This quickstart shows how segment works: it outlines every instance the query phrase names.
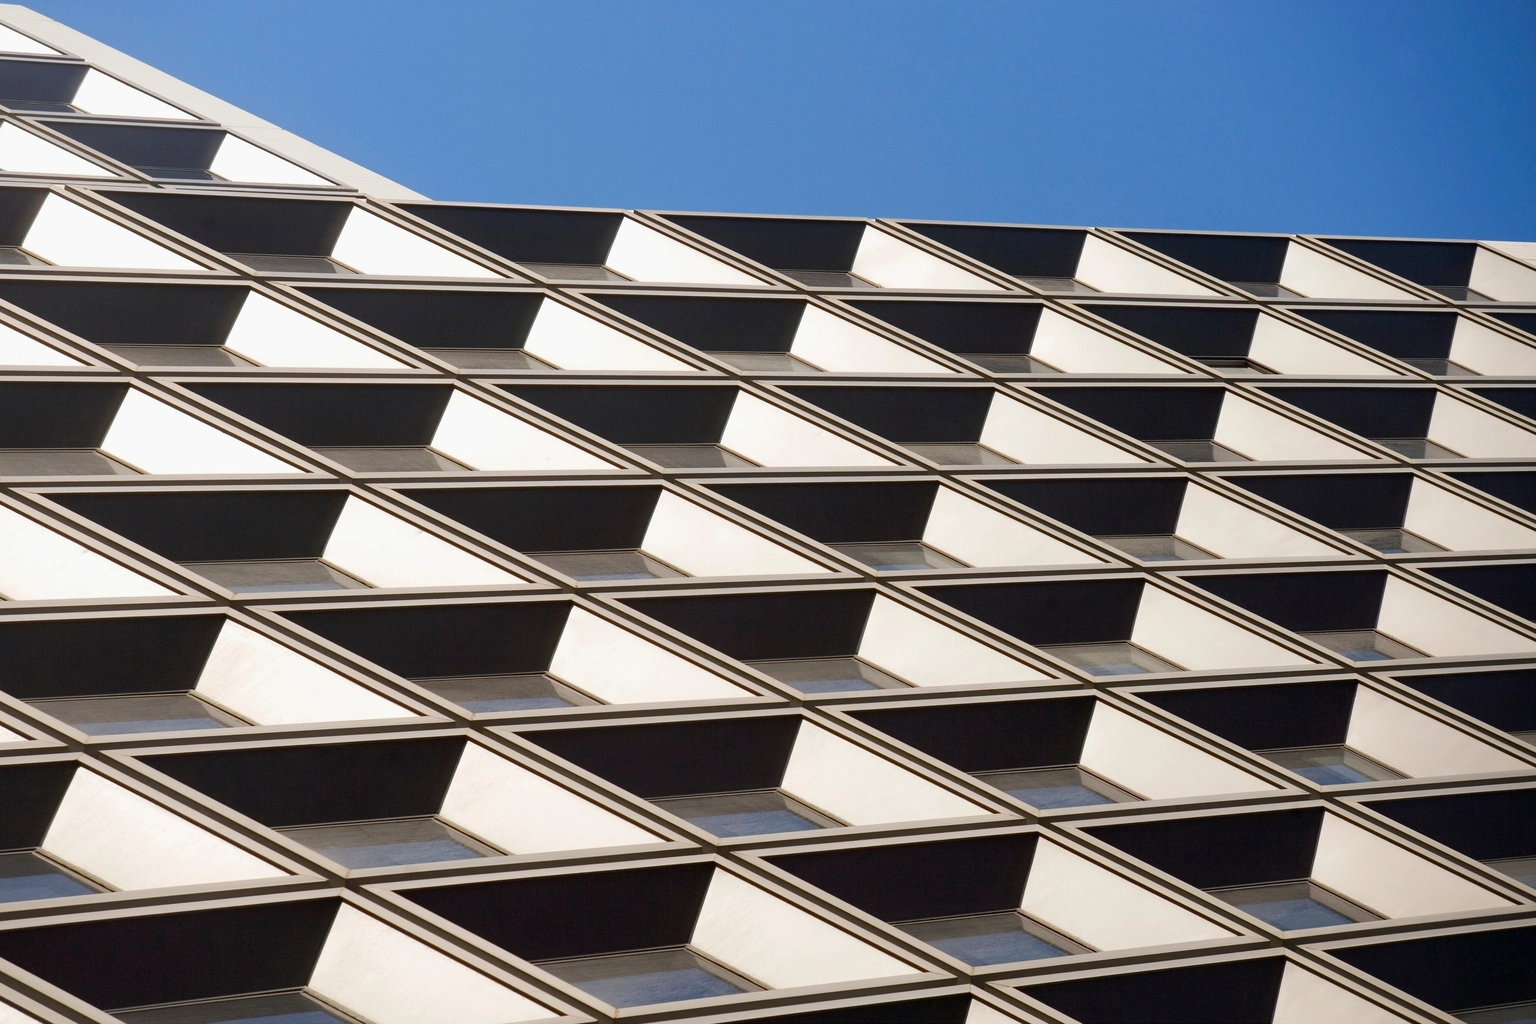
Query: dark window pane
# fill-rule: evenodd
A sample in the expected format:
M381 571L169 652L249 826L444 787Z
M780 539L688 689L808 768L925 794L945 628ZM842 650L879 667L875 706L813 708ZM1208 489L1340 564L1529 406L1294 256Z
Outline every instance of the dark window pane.
M599 704L600 703L543 673L509 674L419 678L412 681L474 713L486 713Z
M553 367L520 349L508 348L433 348L422 349L427 353L463 369L520 369L547 370Z
M882 542L833 544L829 546L878 570L895 571L963 568L964 564L948 557L919 541L907 542Z
M681 577L687 575L637 550L612 549L608 550L529 553L531 557L574 579L586 581Z
M1489 297L1477 292L1466 286L1458 285L1426 285L1425 287L1455 301L1465 301L1472 302L1493 301Z
M1397 529L1385 530L1339 530L1342 534L1382 553L1393 554L1440 551L1445 549L1406 530Z
M464 471L466 467L424 446L399 446L379 447L349 446L345 447L313 447L313 451L355 471L364 472L418 472Z
M1046 929L1017 912L997 913L908 922L898 925L906 932L971 965L982 966L1057 957L1088 951L1083 947Z
M1351 631L1325 631L1300 633L1306 638L1353 661L1361 662L1424 657L1422 653L1374 630L1355 630Z
M1134 645L1124 642L1111 643L1043 646L1042 649L1096 676L1109 676L1182 671L1180 667L1164 660Z
M31 701L30 705L73 726L88 735L109 735L129 733L210 729L242 726L247 724L188 693L74 698Z
M254 1024L352 1024L353 1018L328 1008L301 992L283 992L168 1005L131 1010L115 1010L112 1014L126 1024Z
M1185 462L1200 463L1243 462L1251 460L1212 441L1198 440L1179 441L1174 440L1147 441L1152 446Z
M1211 890L1212 894L1282 930L1327 927L1377 919L1374 915L1324 888L1309 881L1295 881L1255 886Z
M603 266L598 265L570 264L525 263L520 264L531 271L551 280L590 281L625 281L629 279Z
M252 593L294 591L318 591L363 588L367 585L316 559L272 559L244 561L184 563L185 567L237 593Z
M796 270L780 270L783 274L808 286L828 288L871 288L877 286L850 273L834 271Z
M978 443L945 443L939 444L917 443L909 443L904 446L916 454L940 465L1016 465L1016 461Z
M611 1005L622 1007L723 996L757 989L755 985L690 950L679 948L542 963L541 968Z
M1038 808L1045 809L1135 801L1139 798L1076 766L1057 767L981 773L975 773L976 778Z
M760 671L804 693L817 693L906 687L904 682L855 657L788 659L766 659L746 662Z
M1493 859L1484 861L1486 865L1528 886L1536 887L1536 856L1517 857Z
M1252 295L1260 297L1285 298L1301 298L1301 295L1276 283L1268 282L1228 282Z
M1256 752L1320 785L1341 785L1401 778L1400 774L1342 745L1334 745L1278 750L1265 750Z
M101 890L77 878L65 870L33 852L0 853L0 903L59 898L90 894Z
M1398 357L1401 361L1432 374L1442 376L1474 376L1479 374L1446 358L1422 357Z
M838 827L841 823L819 813L777 790L760 790L698 796L665 798L653 801L657 805L715 835L726 837L812 830L829 827Z
M1018 280L1041 291L1056 293L1069 293L1088 294L1097 293L1098 290L1080 281L1070 278L1034 277L1021 277Z
M1373 438L1376 442L1393 451L1410 458L1418 459L1463 458L1460 454L1426 439L1420 438Z
M1062 372L1055 368L1027 354L1017 353L955 353L962 357L986 369L1000 373L1043 373L1056 374Z
M137 471L95 449L0 449L0 475L9 476L137 475Z
M290 838L349 868L392 866L497 856L501 853L432 818L411 818L282 829Z
M123 345L110 344L102 346L140 366L247 366L253 364L225 348L211 345Z
M0 99L0 103L11 110L36 113L77 113L76 109L68 102L15 98L17 99Z
M44 261L15 246L0 246L0 265L49 265Z
M1220 557L1172 535L1123 535L1098 538L1143 561L1201 560Z
M144 166L138 166L134 168L152 178L179 180L196 180L219 181L223 179L209 170L197 168L187 168Z
M676 445L627 445L628 450L662 467L677 468L749 467L755 464L718 445L708 444L680 444Z
M1454 1014L1458 1019L1469 1024L1536 1024L1536 1000L1522 1002L1469 1010L1458 1011Z
M1267 375L1275 373L1271 369L1246 358L1201 358L1197 360L1204 365L1220 371L1225 375L1234 376Z
M307 256L231 253L229 255L254 270L276 273L353 274L357 272L326 257L320 256Z
M708 354L740 370L747 371L817 372L821 370L787 352L744 351L709 351Z

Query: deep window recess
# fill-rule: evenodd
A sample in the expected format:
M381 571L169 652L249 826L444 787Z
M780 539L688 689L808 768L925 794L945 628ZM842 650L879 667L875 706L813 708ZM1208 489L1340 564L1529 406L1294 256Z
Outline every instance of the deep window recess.
M725 996L764 988L687 946L670 948L563 960L539 962L539 966L565 981L614 1006L622 1007Z
M1338 744L1283 749L1261 750L1255 752L1319 785L1343 785L1403 778L1400 774L1344 745Z
M1226 901L1282 930L1328 927L1378 919L1376 915L1323 886L1308 880L1302 880L1206 890Z
M113 1016L127 1024L358 1024L358 1020L306 991L294 990L286 992L266 993L131 1009L113 1010Z
M972 966L985 966L1058 957L1089 952L1088 948L1019 912L1013 911L895 923L905 931Z
M88 881L73 870L68 869L35 851L0 852L0 904L32 900L64 898L103 891L103 887Z
M808 694L862 690L906 688L909 684L857 657L761 659L746 662L755 668L803 693Z
M31 700L27 703L40 711L60 720L89 735L113 735L129 733L215 729L244 726L249 723L193 692L81 697Z
M349 868L368 868L500 856L500 852L433 817L414 817L280 829L293 840Z
M1036 807L1046 809L1135 801L1139 798L1077 765L973 773L975 777Z
M659 799L653 801L659 806L717 836L728 837L811 830L842 826L841 822L776 789Z

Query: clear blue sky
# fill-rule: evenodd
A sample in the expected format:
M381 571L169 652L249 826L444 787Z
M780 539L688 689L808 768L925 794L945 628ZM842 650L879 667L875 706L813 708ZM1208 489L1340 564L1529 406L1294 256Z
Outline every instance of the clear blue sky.
M31 0L35 8L439 200L937 218L1046 223L1536 239L1536 0L1226 0L1222 2L910 0L593 0L392 2L383 0Z

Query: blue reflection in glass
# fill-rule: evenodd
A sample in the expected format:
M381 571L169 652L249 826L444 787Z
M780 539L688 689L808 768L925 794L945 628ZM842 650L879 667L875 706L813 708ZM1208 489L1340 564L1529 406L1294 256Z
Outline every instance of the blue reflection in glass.
M622 1007L735 994L744 990L726 980L697 967L687 967L611 978L586 980L577 983L580 988L614 1006Z

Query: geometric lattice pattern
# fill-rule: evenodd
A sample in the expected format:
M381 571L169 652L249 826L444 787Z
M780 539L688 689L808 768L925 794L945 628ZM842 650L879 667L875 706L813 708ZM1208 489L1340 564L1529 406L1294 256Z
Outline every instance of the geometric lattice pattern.
M1516 1021L1536 1009L1536 243L1245 235L434 203L20 7L0 7L0 923L0 1022L503 1024L516 1021Z

